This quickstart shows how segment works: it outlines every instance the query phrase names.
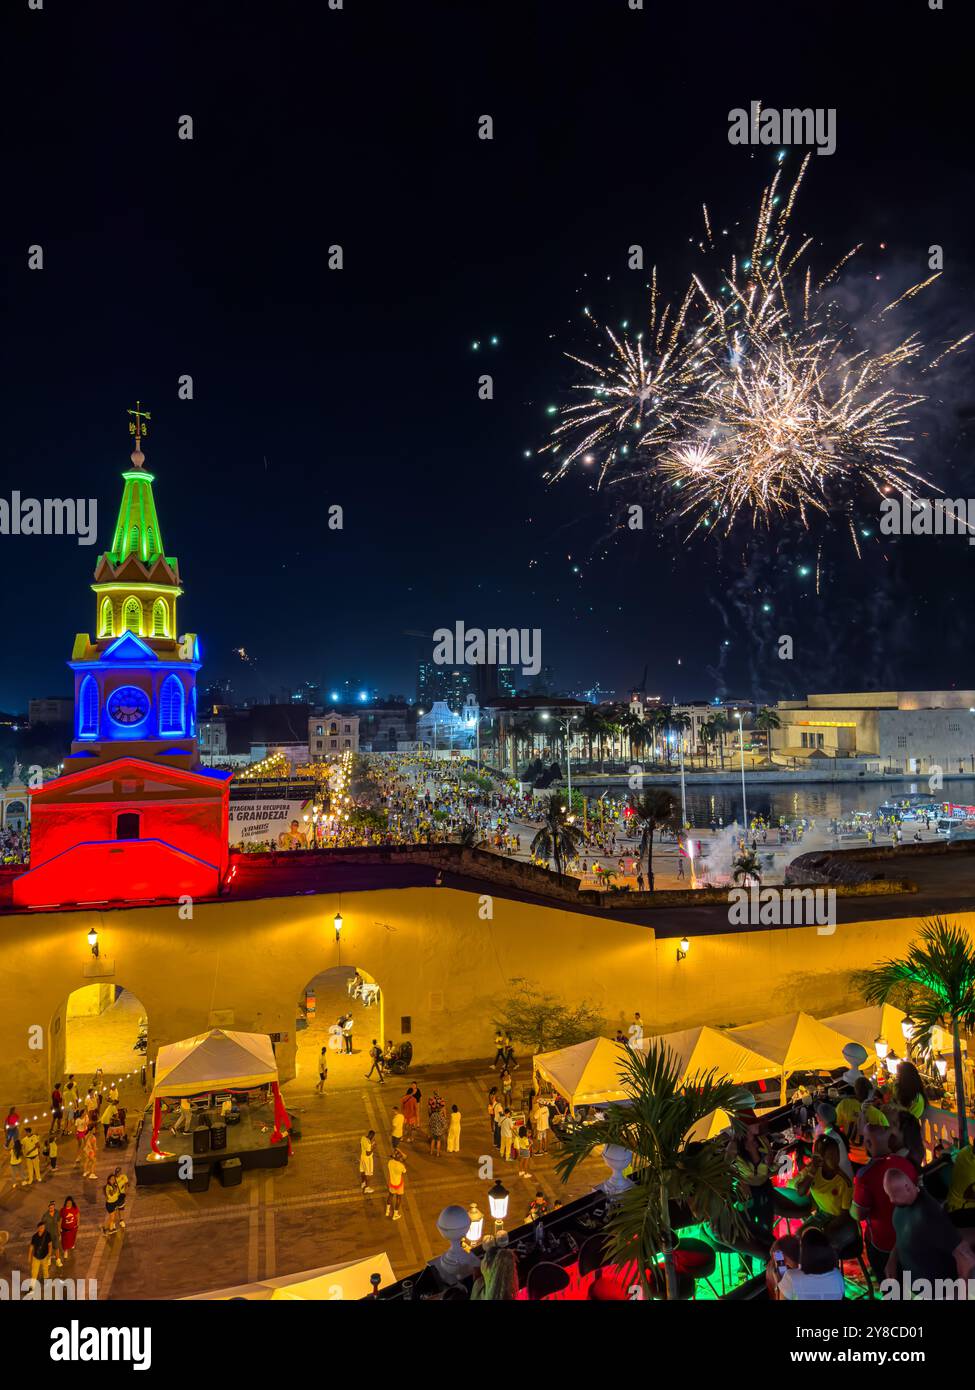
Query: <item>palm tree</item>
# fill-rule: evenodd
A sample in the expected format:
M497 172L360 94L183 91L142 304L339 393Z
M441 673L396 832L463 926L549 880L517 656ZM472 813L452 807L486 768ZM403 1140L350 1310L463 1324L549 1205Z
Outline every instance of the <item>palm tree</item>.
M710 716L705 720L701 722L700 729L700 736L704 752L705 769L708 765L708 746L717 740L717 734L714 723L714 718Z
M644 791L634 803L635 821L641 829L640 862L646 858L648 884L653 885L652 863L653 839L656 830L672 822L678 808L677 798L670 791L660 788Z
M682 711L678 711L671 714L671 725L678 735L678 740L681 741L685 733L693 728L693 721L689 715Z
M551 793L544 802L543 824L532 840L530 850L532 855L539 854L548 859L554 859L557 875L561 881L565 863L575 855L582 839L582 830L574 824L575 819L561 793Z
M712 716L711 723L714 736L717 740L721 768L723 772L724 756L724 737L731 727L731 723L723 712L719 712Z
M751 848L745 847L739 851L733 862L732 881L737 884L743 879L748 885L753 878L760 887L761 881L760 865L757 852Z
M655 761L657 756L656 751L656 741L659 734L666 726L668 718L668 711L666 707L658 706L653 709L649 716L648 723L651 730L655 748Z
M738 1176L723 1136L701 1142L689 1138L694 1126L720 1108L730 1115L733 1128L740 1129L739 1112L753 1104L755 1099L736 1084L712 1070L694 1076L683 1083L681 1062L671 1050L651 1039L645 1058L641 1052L621 1047L620 1084L628 1094L627 1102L607 1105L602 1121L568 1130L556 1168L564 1183L580 1163L603 1145L618 1145L633 1152L632 1186L615 1202L607 1227L607 1258L626 1266L636 1259L639 1281L647 1292L654 1292L647 1275L662 1256L667 1300L677 1299L678 1289L673 1257L674 1237L671 1202L686 1204L698 1221L706 1221L723 1238L744 1230Z
M590 767L592 762L592 747L594 737L598 735L602 728L602 720L594 708L588 707L580 721L580 730L587 740L588 760Z
M910 990L912 1014L916 1024L913 1037L921 1046L930 1049L932 1032L936 1025L952 1032L959 1143L963 1148L968 1141L961 1040L961 1032L975 1030L975 950L969 937L956 925L941 916L922 922L920 937L914 941L903 959L886 959L867 969L853 973L852 982L870 1004L883 1004L906 989Z
M754 721L756 729L765 732L767 740L767 756L771 763L771 732L781 727L781 722L779 716L772 708L762 707L757 713Z

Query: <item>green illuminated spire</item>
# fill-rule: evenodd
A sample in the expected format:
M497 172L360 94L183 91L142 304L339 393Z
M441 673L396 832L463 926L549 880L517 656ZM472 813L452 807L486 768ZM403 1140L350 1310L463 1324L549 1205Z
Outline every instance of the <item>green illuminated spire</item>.
M111 549L108 553L115 566L121 564L132 554L148 566L159 554L164 554L152 489L153 475L144 470L145 457L141 448L141 439L147 431L146 421L151 418L138 401L136 408L127 412L133 417L129 427L134 439L134 448L131 458L133 468L123 473L125 486Z

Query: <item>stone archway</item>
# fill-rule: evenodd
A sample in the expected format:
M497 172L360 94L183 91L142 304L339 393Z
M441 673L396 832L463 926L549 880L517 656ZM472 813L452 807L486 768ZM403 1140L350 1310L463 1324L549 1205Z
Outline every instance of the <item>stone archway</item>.
M120 1089L141 1089L146 1054L135 1046L141 1030L141 1022L149 1019L145 1007L135 994L116 983L100 981L80 986L71 992L56 1014L52 1023L51 1085L73 1074L82 1094L100 1069L106 1085L110 1080L121 1082Z
M298 999L295 1041L295 1078L290 1084L298 1091L311 1091L318 1082L318 1062L322 1047L326 1047L329 1086L360 1084L369 1068L369 1051L374 1037L384 1046L384 1003L381 987L370 973L354 966L337 966L322 970L307 982ZM352 1014L352 1054L348 1054L340 1044L340 1036L332 1030L341 1016ZM364 986L356 990L357 980Z

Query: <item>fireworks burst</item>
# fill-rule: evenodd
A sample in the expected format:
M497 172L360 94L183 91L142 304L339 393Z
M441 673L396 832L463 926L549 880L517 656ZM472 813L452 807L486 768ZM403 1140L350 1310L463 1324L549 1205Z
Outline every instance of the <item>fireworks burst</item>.
M856 498L866 491L882 495L926 482L908 458L911 412L925 397L899 388L896 373L910 363L919 375L934 368L973 335L952 342L925 368L923 344L915 333L877 351L859 346L862 337L891 338L885 316L932 284L937 274L909 287L892 302L855 323L840 311L835 289L844 268L860 248L855 246L817 282L805 260L812 239L794 239L789 221L809 160L808 155L786 197L780 194L781 169L763 192L748 255L714 277L695 274L676 314L658 313L656 276L652 279L649 344L604 330L612 348L608 367L573 357L591 376L578 388L588 399L564 408L547 447L557 458L548 480L560 480L578 458L600 462L599 484L636 478L651 485L665 512L690 523L690 530L727 532L745 515L755 528L791 516L808 528L812 515L841 511L859 551L852 513ZM711 219L704 207L705 252L715 250Z

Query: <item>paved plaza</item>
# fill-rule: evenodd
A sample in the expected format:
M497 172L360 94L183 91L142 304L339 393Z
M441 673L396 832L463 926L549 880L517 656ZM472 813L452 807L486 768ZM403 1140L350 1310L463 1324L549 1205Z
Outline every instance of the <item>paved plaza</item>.
M175 1298L352 1260L386 1251L397 1276L407 1275L446 1247L436 1228L436 1216L447 1204L477 1201L486 1216L489 1181L477 1175L482 1156L491 1156L511 1196L508 1227L519 1225L538 1187L552 1200L570 1200L604 1180L609 1172L598 1159L585 1162L565 1187L555 1174L552 1154L533 1161L533 1179L519 1178L515 1162L503 1163L491 1145L485 1102L493 1077L486 1063L410 1071L422 1089L421 1127L429 1094L438 1089L448 1105L458 1104L463 1115L461 1153L433 1157L422 1135L405 1147L408 1173L402 1220L395 1223L384 1217L385 1162L390 1154L389 1117L407 1082L391 1076L383 1085L365 1082L366 1051L333 1061L325 1097L300 1078L284 1089L287 1103L299 1116L303 1134L286 1169L245 1173L242 1186L225 1190L214 1180L206 1194L192 1194L177 1185L129 1189L125 1232L106 1239L99 1230L104 1218L102 1187L108 1170L119 1162L131 1173L135 1146L130 1143L123 1159L99 1146L98 1181L82 1182L72 1138L62 1144L58 1173L30 1189L12 1189L6 1177L0 1195L0 1226L11 1235L0 1268L7 1277L15 1266L27 1273L25 1258L30 1231L50 1199L60 1205L70 1193L82 1209L76 1251L63 1273L97 1279L99 1299ZM369 1128L377 1131L374 1194L362 1196L358 1178L359 1139ZM126 1089L131 1118L137 1112L139 1089L131 1081ZM524 1067L516 1073L516 1095L527 1075Z

